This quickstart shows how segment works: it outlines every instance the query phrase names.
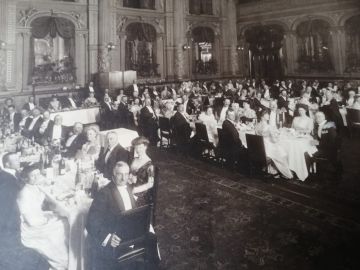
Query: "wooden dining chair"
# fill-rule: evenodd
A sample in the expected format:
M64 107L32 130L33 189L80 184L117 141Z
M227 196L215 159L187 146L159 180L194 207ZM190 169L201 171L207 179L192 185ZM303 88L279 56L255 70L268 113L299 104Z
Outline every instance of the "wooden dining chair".
M267 158L265 149L264 140L262 136L250 134L246 134L246 139L248 151L249 163L249 168L250 176L254 175L253 174L253 168L260 168L261 172L265 172L266 175L269 175L269 171L268 168L271 161L271 160Z
M195 123L196 137L196 143L197 143L199 147L201 152L201 156L210 159L214 158L213 157L210 152L214 149L214 145L209 141L209 139L206 126L204 124L200 123ZM206 150L207 152L207 153L205 152Z

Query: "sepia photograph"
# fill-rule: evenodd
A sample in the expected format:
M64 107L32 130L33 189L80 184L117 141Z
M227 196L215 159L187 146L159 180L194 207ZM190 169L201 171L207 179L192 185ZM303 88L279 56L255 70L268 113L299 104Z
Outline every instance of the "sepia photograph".
M0 270L360 270L359 250L360 236L360 0L0 0Z

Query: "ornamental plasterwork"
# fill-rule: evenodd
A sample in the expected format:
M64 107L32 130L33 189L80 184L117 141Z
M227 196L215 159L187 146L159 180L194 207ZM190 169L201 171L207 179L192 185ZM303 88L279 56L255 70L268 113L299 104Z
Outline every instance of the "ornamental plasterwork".
M69 14L74 18L78 25L78 28L82 28L86 27L86 24L83 19L81 14L80 13L72 12Z
M125 30L124 27L128 19L128 17L124 16L122 16L118 15L117 18L117 25L116 30L117 28L117 33L123 32Z
M20 10L19 15L20 15L18 21L18 25L22 26L26 26L26 25L28 21L32 15L38 12L38 10L34 8L29 8L31 9L24 10Z
M215 36L219 36L221 32L220 31L220 23L218 22L206 22L205 24L197 22L193 22L189 21L187 23L186 31L186 35L191 36L191 33L193 29L200 26L209 27L213 29Z
M116 29L118 34L125 31L126 26L131 23L134 22L147 23L152 25L156 28L158 33L165 33L164 22L165 21L161 18L147 18L142 16L130 17L125 16L121 15L118 14L116 18Z

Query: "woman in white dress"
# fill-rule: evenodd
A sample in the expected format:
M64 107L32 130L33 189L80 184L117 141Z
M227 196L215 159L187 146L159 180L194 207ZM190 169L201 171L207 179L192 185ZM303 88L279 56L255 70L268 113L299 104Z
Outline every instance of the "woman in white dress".
M274 168L270 165L269 172L276 175L276 169L282 174L285 178L289 179L293 178L293 176L288 163L287 155L285 151L277 142L277 138L278 132L276 129L272 129L268 122L270 117L268 111L263 111L261 115L261 119L255 128L255 133L263 137L264 141L266 156L270 158L273 162L276 168Z
M213 108L210 106L208 106L205 111L200 114L198 119L199 119L200 122L206 126L208 137L210 142L214 144L216 146L218 143L217 123L217 122L213 113Z
M100 142L98 138L98 135L100 131L99 127L96 125L92 125L88 127L87 127L85 131L87 138L87 142L83 145L81 150L79 150L76 156L77 159L86 160L84 161L89 160L96 161L98 158L100 153L101 147Z
M40 174L40 170L35 166L28 166L23 169L22 175L25 185L18 195L17 202L19 207L21 218L21 240L24 246L35 250L46 258L52 269L59 270L65 270L68 266L68 228L67 221L59 217L61 216L67 216L67 213L58 206L57 205L58 215L51 211L46 211L42 210L42 205L46 199L46 195L41 189L41 185L43 180Z
M297 116L293 119L292 128L299 133L304 134L309 134L313 131L314 127L314 120L306 115L307 107L306 109L307 106L302 104L298 104L298 112L299 116Z

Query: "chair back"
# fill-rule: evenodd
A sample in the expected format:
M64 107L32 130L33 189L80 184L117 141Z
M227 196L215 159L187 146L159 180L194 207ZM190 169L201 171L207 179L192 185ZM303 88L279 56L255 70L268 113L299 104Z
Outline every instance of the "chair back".
M206 126L204 124L200 123L195 123L196 133L197 138L202 142L209 143L209 140Z
M224 133L222 128L217 128L218 134L218 146L219 148L223 148L226 144L226 142L224 140Z
M116 233L121 237L122 241L120 246L128 246L138 241L146 238L149 231L150 226L151 214L152 205L147 205L127 211L120 214L117 221L117 229Z
M347 111L347 119L349 123L350 126L355 123L360 123L360 110L348 108Z
M169 119L165 117L159 117L159 127L161 132L166 131L164 132L169 132L169 133L171 132L171 128L170 119Z
M265 149L264 140L262 136L250 134L246 134L246 138L248 151L249 158L251 162L257 164L261 166L266 166L267 164L266 154Z

